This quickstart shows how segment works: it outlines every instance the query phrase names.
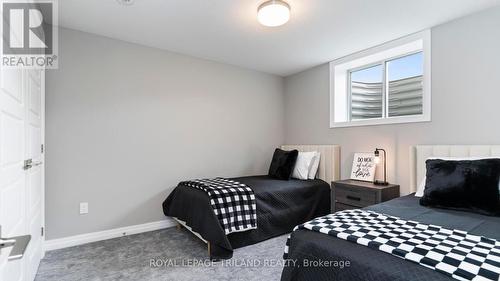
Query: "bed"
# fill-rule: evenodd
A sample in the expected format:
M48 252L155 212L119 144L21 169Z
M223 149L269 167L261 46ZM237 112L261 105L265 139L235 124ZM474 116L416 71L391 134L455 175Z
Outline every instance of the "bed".
M316 217L330 213L330 182L339 179L339 165L340 147L335 145L284 145L280 148L284 150L313 151L319 151L321 155L317 178L313 180L300 180L292 179L288 181L274 179L265 175L239 177L230 179L248 185L252 189L255 195L257 210L257 229L225 234L209 202L209 197L204 191L183 185L178 185L163 203L164 214L173 218L179 223L179 227L183 227L191 232L208 245L208 251L210 258L215 260L232 258L233 249L253 244L291 231L294 226Z
M297 230L292 233L289 241L288 258L296 263L290 263L284 268L281 281L296 280L385 280L456 280L443 274L420 265L374 249L341 239L320 233L306 230ZM468 233L500 240L500 218L467 212L424 207L419 204L419 198L412 194L369 207L364 209L399 217L406 220L412 220L428 224L438 225L450 229L457 229L467 231ZM431 157L461 157L465 156L480 157L500 156L500 146L440 146L425 145L410 147L410 188L412 192L416 191L418 185L425 175L425 160ZM305 264L313 264L318 266L299 266Z

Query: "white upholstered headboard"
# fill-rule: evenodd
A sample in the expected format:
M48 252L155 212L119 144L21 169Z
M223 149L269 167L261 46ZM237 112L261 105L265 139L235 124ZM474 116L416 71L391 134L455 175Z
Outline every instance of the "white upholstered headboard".
M426 172L426 167L425 162L427 158L432 157L487 157L496 156L500 157L500 145L419 145L410 147L410 192L416 192L418 185L425 176Z
M318 170L318 177L323 180L329 184L333 181L340 179L340 145L282 145L280 149L287 150L291 150L295 149L299 151L305 152L310 151L317 151L321 153L320 164Z

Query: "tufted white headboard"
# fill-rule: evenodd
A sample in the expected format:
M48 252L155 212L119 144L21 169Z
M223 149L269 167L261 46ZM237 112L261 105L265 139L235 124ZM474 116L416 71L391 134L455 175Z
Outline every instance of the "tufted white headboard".
M320 164L318 170L318 178L323 180L329 184L333 181L340 180L340 145L282 145L280 149L287 150L296 150L304 152L311 151L317 151L321 153Z
M426 172L426 167L425 162L427 158L432 157L487 157L496 156L500 157L500 145L419 145L410 147L410 192L416 192L418 185L425 176Z

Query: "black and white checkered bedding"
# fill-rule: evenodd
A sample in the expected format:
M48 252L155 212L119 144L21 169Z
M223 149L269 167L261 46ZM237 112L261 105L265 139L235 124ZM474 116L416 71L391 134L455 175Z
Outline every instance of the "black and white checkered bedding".
M439 226L423 224L377 213L372 211L358 210L347 210L315 219L298 226L293 230L305 229L322 233L382 251L419 264L447 275L458 280L500 280L500 242L496 240L469 234L463 231L446 229ZM286 244L284 258L287 259L290 243L290 235Z
M255 195L252 189L247 185L232 180L221 178L213 179L201 179L181 182L180 185L196 188L205 191L209 196L211 205L218 219L226 234L245 231L257 228L257 216Z

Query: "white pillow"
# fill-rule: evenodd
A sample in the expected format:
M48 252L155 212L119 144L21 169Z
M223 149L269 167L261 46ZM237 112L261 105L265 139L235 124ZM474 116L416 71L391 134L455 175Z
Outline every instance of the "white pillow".
M454 161L465 160L472 160L491 159L496 159L500 158L500 157L495 156L481 157L475 157L469 156L471 157L430 157L425 160L435 159L448 160ZM426 181L426 176L424 176L424 177L417 188L417 192L415 194L416 197L422 197L424 194L425 187ZM500 181L499 183L499 191L500 189Z
M299 152L298 155L294 169L292 173L292 178L307 180L311 164L315 155L315 152Z
M420 183L417 189L417 192L415 194L416 197L423 197L424 193L425 186L426 182L426 177L425 175L423 179Z
M315 150L315 155L311 164L308 176L308 179L315 179L319 166L321 156L320 152L316 152Z

